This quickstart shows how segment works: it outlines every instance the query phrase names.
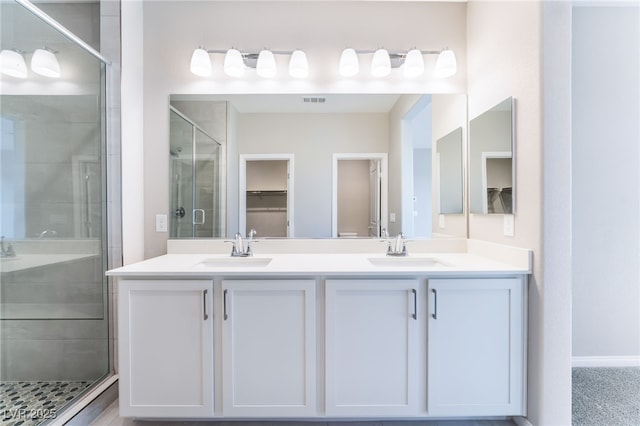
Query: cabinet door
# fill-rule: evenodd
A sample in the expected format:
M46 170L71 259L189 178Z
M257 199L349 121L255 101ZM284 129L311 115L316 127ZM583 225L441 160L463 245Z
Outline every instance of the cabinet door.
M119 282L119 362L120 416L125 417L205 417L213 415L213 320L211 314L213 285L211 281L145 280L124 280Z
M524 340L525 332L523 278L493 278L489 279L429 279L428 356L428 412L430 416L449 415L471 416L500 415L524 415Z
M387 416L412 415L418 412L418 387L424 385L417 363L419 327L427 321L418 311L419 289L418 280L326 280L326 413L332 416Z
M262 417L311 416L316 414L316 379L315 280L234 280L222 282L223 296L223 408L225 416Z

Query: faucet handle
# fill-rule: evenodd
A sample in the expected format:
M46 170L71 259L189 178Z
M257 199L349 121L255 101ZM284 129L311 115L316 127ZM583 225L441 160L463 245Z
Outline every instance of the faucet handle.
M234 240L224 240L224 242L233 244L232 245L231 256L233 256L237 254L238 253L236 243Z

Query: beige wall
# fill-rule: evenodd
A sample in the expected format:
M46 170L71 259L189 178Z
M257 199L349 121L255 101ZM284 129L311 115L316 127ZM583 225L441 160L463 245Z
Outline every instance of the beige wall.
M263 114L237 114L237 129L238 154L294 154L294 216L295 236L300 237L331 238L332 178L333 153L386 153L388 149L388 115L384 113L322 114L281 114L271 113ZM230 158L231 163L238 160Z

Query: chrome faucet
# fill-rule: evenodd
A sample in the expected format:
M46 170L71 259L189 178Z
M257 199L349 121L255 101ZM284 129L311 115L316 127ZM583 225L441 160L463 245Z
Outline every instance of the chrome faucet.
M256 234L255 229L251 229L247 240L246 249L242 235L238 231L234 236L234 240L229 240L225 242L232 242L232 246L231 257L247 257L253 255L252 248L252 243L256 242L253 238Z
M405 238L402 232L397 235L392 245L392 240L387 240L388 245L387 250L387 256L405 256L409 254L407 250L406 245L407 240Z
M0 258L3 258L16 257L16 254L13 245L9 242L5 250L5 242L4 244L5 237L1 235L0 240Z
M48 236L55 237L57 236L57 231L56 231L52 229L46 229L40 233L38 237L39 240Z

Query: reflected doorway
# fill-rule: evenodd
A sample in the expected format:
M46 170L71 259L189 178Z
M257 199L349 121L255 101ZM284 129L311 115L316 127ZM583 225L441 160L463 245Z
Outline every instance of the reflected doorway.
M293 154L287 154L257 154L255 155L241 155L240 159L239 230L244 235L249 235L250 230L254 228L258 237L294 237L293 226Z
M350 238L361 237L380 237L383 233L383 229L387 229L386 219L387 213L387 193L388 185L386 177L387 159L386 154L334 154L333 173L332 237Z

